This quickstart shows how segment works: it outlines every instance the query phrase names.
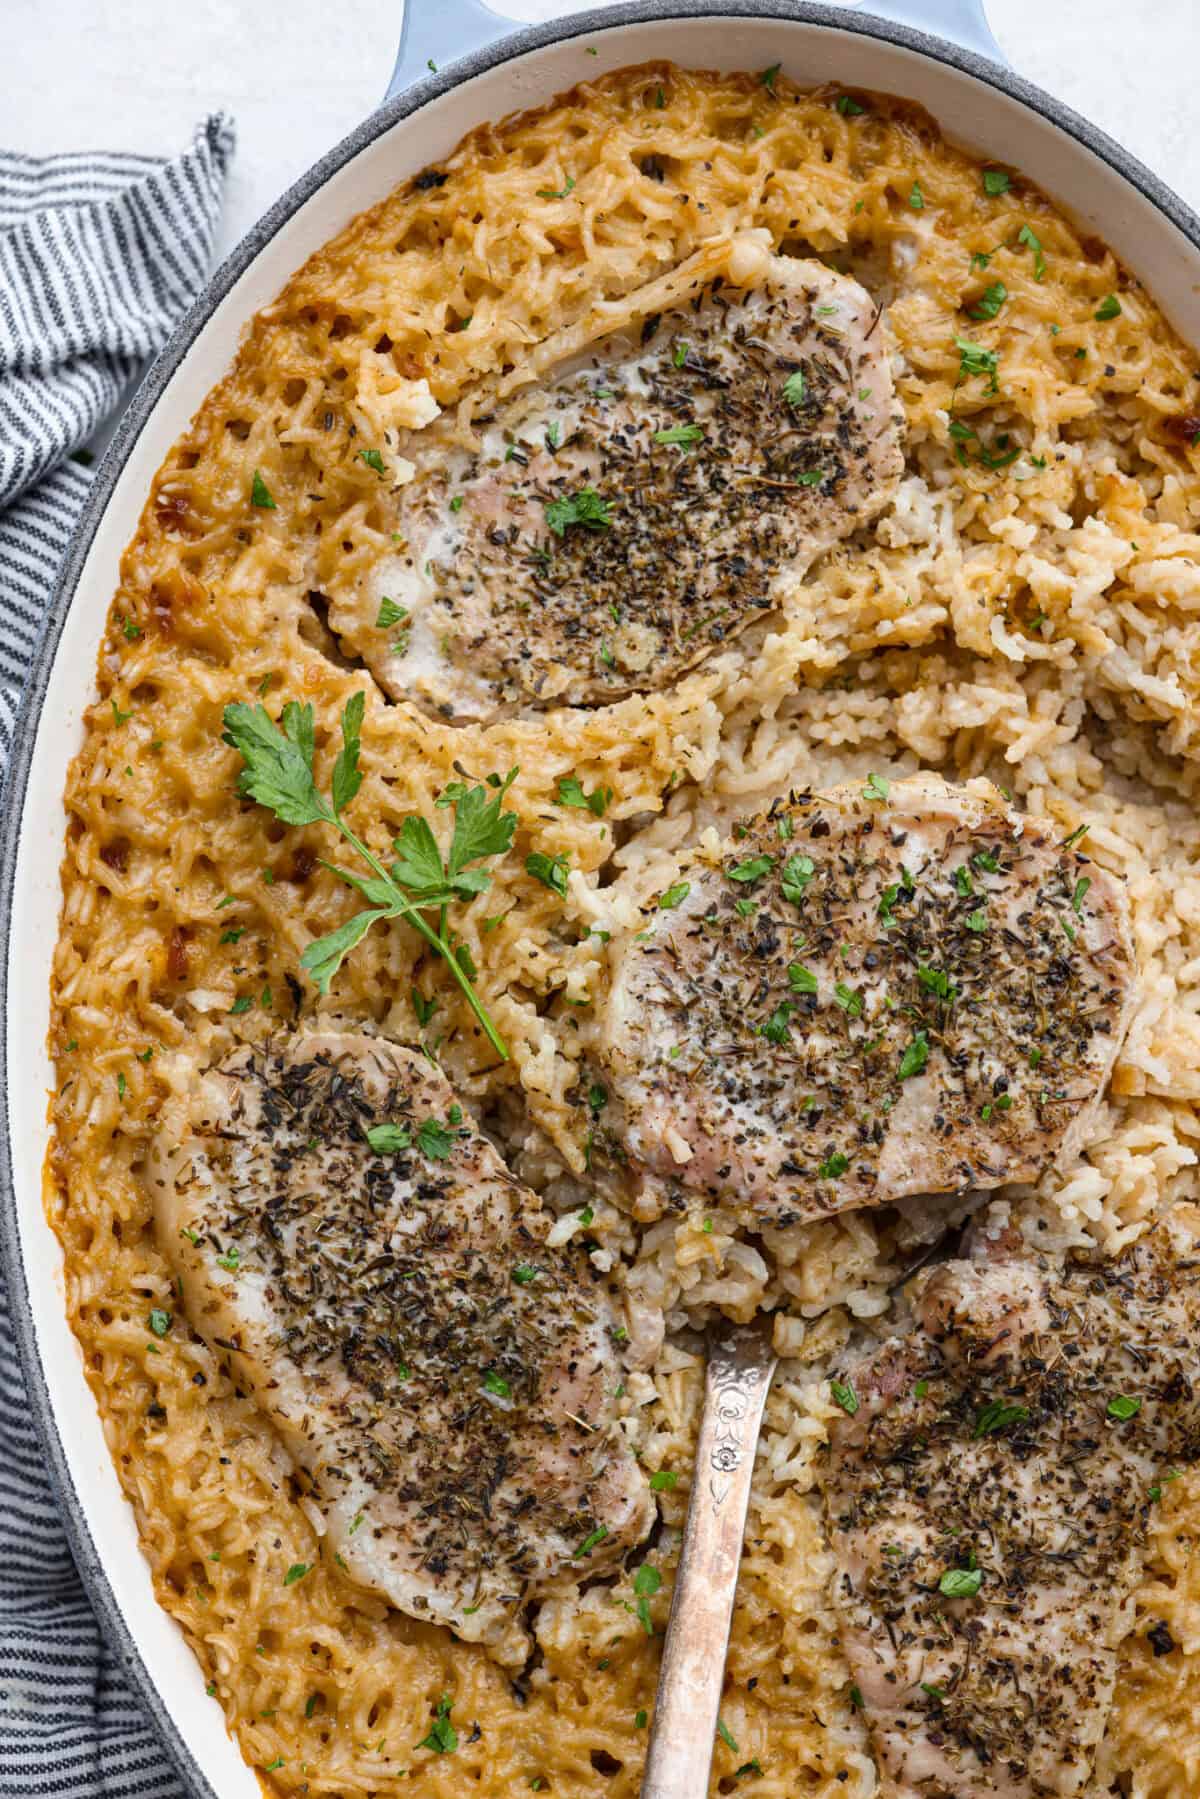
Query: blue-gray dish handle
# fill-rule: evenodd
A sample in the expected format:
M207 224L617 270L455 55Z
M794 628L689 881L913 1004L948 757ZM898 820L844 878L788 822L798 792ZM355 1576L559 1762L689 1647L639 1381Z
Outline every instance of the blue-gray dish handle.
M464 56L486 47L516 30L516 23L475 0L405 0L401 45L385 99L390 99ZM1006 61L988 26L983 0L875 0L868 8L847 13L848 19L870 15L917 29L1002 64Z

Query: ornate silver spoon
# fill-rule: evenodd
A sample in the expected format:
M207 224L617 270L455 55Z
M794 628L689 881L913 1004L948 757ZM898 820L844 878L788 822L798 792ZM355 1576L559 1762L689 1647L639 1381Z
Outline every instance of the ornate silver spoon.
M764 1320L765 1329L726 1327L709 1341L705 1394L688 1511L662 1659L651 1738L641 1791L642 1799L700 1799L707 1792L756 1450L765 1403L778 1358L770 1346L770 1320Z

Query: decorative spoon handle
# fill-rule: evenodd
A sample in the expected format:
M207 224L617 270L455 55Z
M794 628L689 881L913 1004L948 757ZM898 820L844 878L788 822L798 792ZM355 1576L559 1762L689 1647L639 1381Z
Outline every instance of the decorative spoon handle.
M641 1799L702 1799L707 1791L757 1442L767 1395L777 1358L757 1330L732 1331L710 1344L705 1393L689 1506L667 1630Z

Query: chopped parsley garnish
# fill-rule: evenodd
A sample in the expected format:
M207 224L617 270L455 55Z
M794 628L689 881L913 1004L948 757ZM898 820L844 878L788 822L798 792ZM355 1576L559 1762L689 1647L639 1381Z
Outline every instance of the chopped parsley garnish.
M974 891L974 884L969 869L966 864L960 864L953 872L954 884L959 894L964 897L970 896Z
M458 1747L459 1739L451 1720L452 1703L448 1694L443 1693L433 1714L433 1721L427 1735L415 1747L427 1748L440 1755L454 1752Z
M371 879L338 867L334 871L369 904L332 932L306 946L300 962L324 995L343 961L377 921L403 918L442 956L496 1053L505 1061L509 1052L475 992L463 962L448 934L447 910L452 902L471 899L491 885L490 873L468 865L506 852L511 846L518 815L502 811L502 801L518 771L473 788L459 782L452 797L456 820L448 853L444 860L429 822L416 814L405 818L392 846L396 857L389 870L347 825L342 815L359 790L362 776L357 763L366 693L352 694L341 714L342 747L334 764L330 800L318 791L314 778L315 724L312 706L288 701L277 726L262 705L230 704L224 711L224 740L240 752L245 765L238 780L239 792L270 810L282 823L300 826L323 822L334 826L371 869ZM439 913L436 926L425 917L427 911Z
M602 1524L586 1536L574 1552L573 1559L583 1559L608 1536L608 1528Z
M1039 282L1043 280L1047 266L1041 242L1030 226L1025 223L1018 233L1018 242L1030 248L1034 255L1034 279Z
M688 896L691 890L690 882L684 881L672 885L659 896L657 904L659 909L673 909L683 902Z
M357 454L367 467L380 474L384 473L384 465L381 453L378 449L371 448L362 450Z
M426 999L414 985L410 994L412 1004L419 1026L423 1029L431 1020L438 1008L439 1002L436 997Z
M742 883L751 883L760 879L772 870L775 865L775 857L765 854L744 861L725 871L729 879Z
M724 1721L719 1718L717 1725L717 1733L723 1743L734 1753L738 1753L738 1745Z
M488 1370L484 1377L483 1386L486 1391L499 1397L506 1398L511 1397L511 1384L494 1370Z
M1119 1421L1129 1421L1140 1411L1142 1402L1140 1398L1119 1394L1109 1400L1106 1409L1107 1415Z
M973 1597L979 1592L983 1578L982 1570L976 1569L955 1568L946 1570L939 1581L939 1591L945 1596L951 1598Z
M815 873L815 864L810 856L798 855L788 858L781 871L781 891L784 898L793 904L800 905L804 898L805 892Z
M836 1380L831 1380L830 1387L832 1397L836 1404L848 1415L855 1415L859 1409L859 1399L851 1382L843 1383Z
M1071 832L1067 838L1063 840L1061 847L1065 849L1073 847L1090 829L1090 824L1084 823Z
M979 320L992 320L997 316L1008 297L1008 291L1004 283L997 281L989 285L982 296L970 311L970 317Z
M791 1001L783 1001L760 1027L760 1035L779 1046L788 1042L790 1033L790 1019L796 1008Z
M918 965L917 974L919 984L939 998L949 1002L954 998L956 990L948 975L940 969Z
M849 1167L849 1159L843 1152L832 1152L820 1165L818 1169L819 1179L835 1179L841 1176Z
M1009 172L996 168L988 168L983 171L983 184L984 190L989 196L996 197L1008 191L1011 185L1011 178Z
M992 394L998 392L998 353L962 337L956 337L954 343L960 354L959 382L977 376L987 378L989 382L988 393Z
M890 782L884 777L872 772L868 777L866 784L862 791L862 797L867 800L878 801L886 800L890 790Z
M988 925L986 909L981 906L968 915L965 921L967 928L978 934L986 932Z
M851 1019L861 1016L863 1009L863 1001L861 993L849 987L844 983L837 982L834 989L834 998L839 1007L846 1012Z
M251 492L251 504L255 507L266 510L277 510L276 503L259 470L255 469L253 473Z
M850 117L862 115L866 109L863 105L849 95L843 93L835 100L835 110L844 116Z
M1102 300L1093 317L1098 321L1106 321L1116 317L1121 314L1122 308L1120 302L1115 293L1111 293Z
M637 1598L636 1613L647 1634L653 1636L654 1630L649 1608L649 1599L661 1588L662 1576L658 1569L647 1563L642 1563L637 1570L634 1579L634 1591Z
M365 1135L369 1145L377 1154L387 1154L398 1153L411 1147L412 1140L409 1128L388 1123L367 1127Z
M551 858L542 852L533 852L526 858L525 871L560 897L565 899L568 889L569 856L562 854Z
M607 529L611 526L610 502L602 498L594 489L587 487L572 495L565 495L545 503L545 515L547 526L554 535L562 539L569 527L575 526L595 531Z
M247 995L243 995L236 998L230 1009L230 1015L236 1016L243 1015L251 1009L254 1003L252 997Z
M1030 1415L1028 1407L1018 1404L1008 1404L998 1401L991 1401L978 1412L972 1434L974 1440L999 1433L1014 1425L1026 1421Z
M536 1279L538 1271L534 1265L525 1263L515 1266L512 1272L512 1280L519 1285L528 1285Z
M579 779L574 776L559 777L556 803L564 807L589 810L597 819L603 817L613 797L613 789L601 786L596 788L589 794L585 793Z
M453 1145L456 1138L467 1133L457 1128L448 1128L433 1117L423 1121L418 1127L416 1137L417 1146L428 1159L439 1161L448 1160L453 1152ZM449 1116L451 1126L457 1126L461 1118L461 1110L453 1107ZM460 1113L458 1119L453 1118L456 1110Z
M928 1379L923 1378L917 1381L914 1386L913 1391L914 1396L918 1399L924 1398L929 1389L930 1383Z
M573 190L576 184L573 178L567 177L564 186L558 190L545 189L536 191L538 197L550 200L557 200L566 198Z
M804 993L814 994L818 992L818 979L811 970L802 964L793 961L787 968L788 981L793 991Z
M798 407L803 403L806 391L806 381L802 370L798 368L790 373L783 384L783 397L787 404L793 407Z
M682 424L654 432L654 442L659 445L689 447L701 442L705 434L701 426L694 424Z
M929 1053L929 1045L927 1033L923 1030L918 1030L911 1039L904 1052L899 1065L898 1075L901 1080L913 1077L921 1073L927 1065Z
M920 1684L921 1690L937 1702L944 1698L944 1690L938 1684L922 1682Z
M911 209L918 211L923 210L925 206L925 200L919 182L914 180L910 193L908 202Z
M657 1492L673 1490L679 1479L679 1474L673 1470L661 1469L651 1475L649 1484L652 1491Z
M762 84L774 97L775 91L775 82L781 68L781 64L774 64L764 71L761 77Z
M1083 901L1091 885L1091 880L1087 877L1080 877L1077 881L1074 888L1071 901L1072 908L1077 915L1081 913Z
M303 1579L311 1569L311 1564L297 1563L290 1566L284 1578L283 1585L288 1586L293 1585Z
M172 1318L171 1313L155 1307L150 1313L148 1319L148 1325L152 1334L159 1339L165 1338L171 1328Z

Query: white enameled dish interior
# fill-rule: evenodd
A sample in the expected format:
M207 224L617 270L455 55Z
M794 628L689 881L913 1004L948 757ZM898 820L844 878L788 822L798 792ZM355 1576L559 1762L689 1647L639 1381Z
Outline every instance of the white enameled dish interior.
M379 199L403 178L443 156L477 123L543 102L576 81L627 64L660 57L691 66L759 69L778 62L802 85L831 81L902 94L926 106L950 136L1030 175L1115 248L1151 289L1185 336L1200 342L1200 254L1134 185L1051 121L982 81L910 50L844 30L792 20L675 18L649 23L605 25L499 64L400 120L342 164L271 237L211 314L171 378L127 459L91 546L55 658L24 801L10 938L8 1033L9 1105L19 1230L38 1348L76 1497L99 1563L185 1747L220 1799L259 1799L260 1787L226 1736L219 1713L176 1626L156 1604L128 1505L122 1497L64 1311L60 1253L42 1210L42 1171L47 1146L46 1095L53 1077L46 1051L49 976L59 909L59 866L64 823L60 797L93 687L97 645L123 548L132 535L154 472L185 423L229 364L246 320L277 293L291 272L357 212Z

